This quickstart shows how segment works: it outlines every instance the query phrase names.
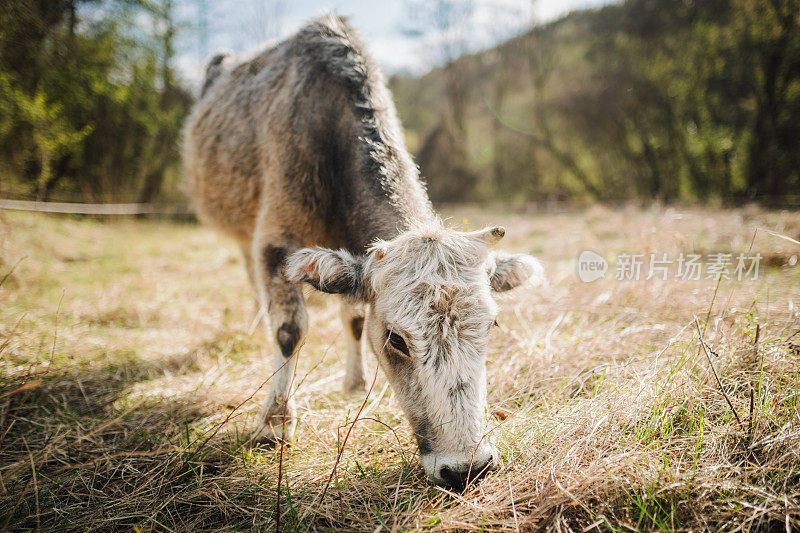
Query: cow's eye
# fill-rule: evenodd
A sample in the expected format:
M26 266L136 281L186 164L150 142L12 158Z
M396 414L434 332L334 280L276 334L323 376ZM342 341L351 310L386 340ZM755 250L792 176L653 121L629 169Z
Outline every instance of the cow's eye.
M390 330L387 332L388 336L388 343L396 350L409 357L409 350L407 345L404 339L398 334Z
M494 327L499 327L499 324L497 320L494 320L493 324L491 325Z

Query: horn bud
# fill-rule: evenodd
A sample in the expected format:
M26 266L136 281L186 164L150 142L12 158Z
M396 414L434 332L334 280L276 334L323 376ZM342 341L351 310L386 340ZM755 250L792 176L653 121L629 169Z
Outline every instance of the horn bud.
M504 227L502 226L497 226L492 228L491 228L490 232L492 236L495 241L496 242L503 238L505 235L506 231Z
M504 227L500 226L496 226L483 229L472 233L472 236L488 245L493 245L500 241L505 235L506 231Z

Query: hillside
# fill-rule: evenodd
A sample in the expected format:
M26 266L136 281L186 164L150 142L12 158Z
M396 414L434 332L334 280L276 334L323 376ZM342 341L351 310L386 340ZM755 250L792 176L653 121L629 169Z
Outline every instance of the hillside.
M631 0L594 10L576 12L478 54L462 57L421 77L396 76L390 81L411 145L436 200L495 197L504 200L540 200L548 198L647 199L730 202L754 199L768 203L797 204L800 187L800 155L793 145L800 136L800 2L793 0L765 3L754 0L709 1L689 3L676 0Z

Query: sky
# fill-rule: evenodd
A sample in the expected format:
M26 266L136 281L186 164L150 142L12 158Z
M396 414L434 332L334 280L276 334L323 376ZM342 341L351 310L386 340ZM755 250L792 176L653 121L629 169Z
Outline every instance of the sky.
M350 18L351 22L363 35L373 56L388 74L403 71L419 74L442 62L445 55L445 42L451 55L483 49L523 31L535 23L549 22L573 10L596 7L611 0L467 0L452 2L461 10L450 18L456 21L448 31L437 29L427 0L179 0L176 16L192 31L182 31L178 39L176 65L183 78L193 86L199 86L207 59L222 50L244 53L256 51L270 42L288 37L309 19L331 11Z

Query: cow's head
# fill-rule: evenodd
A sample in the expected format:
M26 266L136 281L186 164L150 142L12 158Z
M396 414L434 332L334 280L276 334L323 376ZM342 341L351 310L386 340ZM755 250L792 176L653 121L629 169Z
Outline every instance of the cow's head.
M498 309L491 293L513 289L529 279L542 279L542 266L529 255L511 255L494 251L491 247L504 236L504 228L496 227L468 233L446 229L439 223L406 230L392 240L375 242L366 256L354 256L347 252L320 248L301 249L287 260L287 274L292 281L305 281L323 292L342 294L369 304L366 323L367 338L414 430L425 472L438 483L459 487L497 465L496 451L487 434L487 417L485 360L489 338Z

